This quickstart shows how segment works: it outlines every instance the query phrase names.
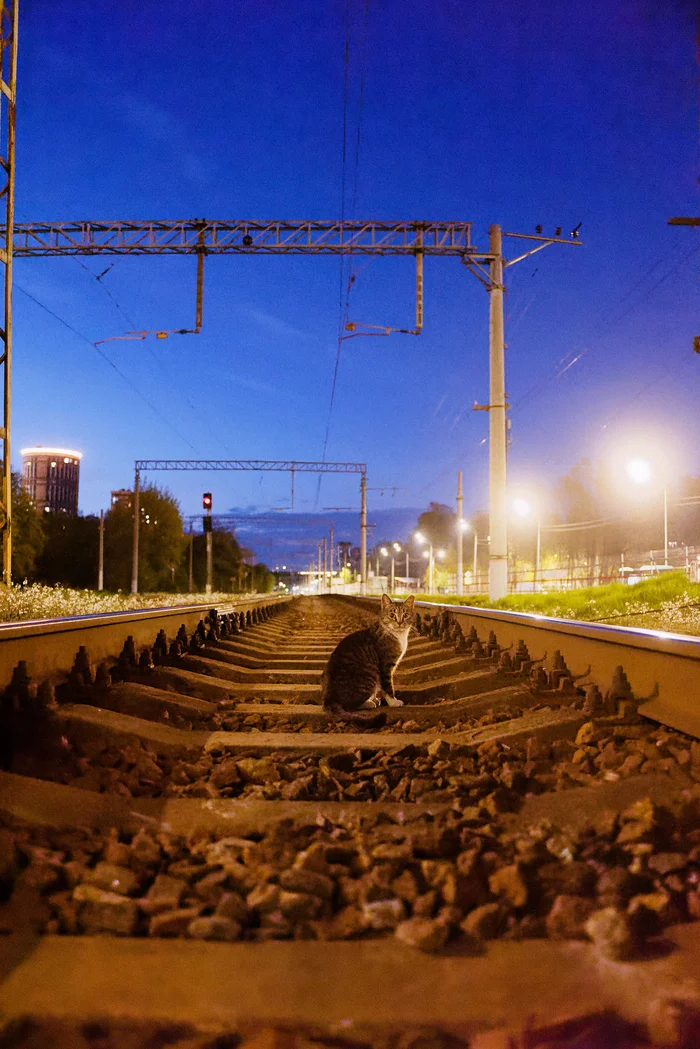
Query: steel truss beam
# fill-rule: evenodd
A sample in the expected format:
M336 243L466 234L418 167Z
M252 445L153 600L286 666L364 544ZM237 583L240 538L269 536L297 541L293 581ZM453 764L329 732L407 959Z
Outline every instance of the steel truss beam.
M346 255L414 255L418 252L426 255L461 256L471 252L471 222L401 222L397 223L334 221L214 221L193 219L181 221L28 223L16 224L13 232L14 253L19 256L88 255L149 255L205 253L210 254L315 254Z
M191 471L199 470L214 471L243 470L260 471L280 471L297 473L359 473L365 475L367 471L366 463L330 462L270 461L260 460L136 460L135 465L135 472L166 470Z
M4 224L0 230L0 262L4 269L4 289L0 331L0 364L3 374L3 413L0 437L2 444L2 490L0 494L0 527L3 549L3 582L10 586L12 553L11 534L11 450L10 435L11 401L12 327L12 274L15 173L15 136L18 0L0 0L0 129L2 145L0 145L0 209L4 206Z

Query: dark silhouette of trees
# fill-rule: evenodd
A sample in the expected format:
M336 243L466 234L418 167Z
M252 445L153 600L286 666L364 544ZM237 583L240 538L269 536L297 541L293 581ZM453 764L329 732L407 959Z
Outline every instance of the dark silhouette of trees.
M12 577L19 582L26 580L33 581L37 575L37 563L43 550L46 539L43 517L35 507L26 491L22 488L20 474L12 472Z
M37 563L37 578L46 583L62 585L78 589L96 588L97 583L99 535L99 519L93 515L85 517L46 513L43 520L45 543Z
M181 563L186 542L178 503L168 491L152 485L142 489L140 495L139 578L139 589L144 592L176 590L176 571ZM105 517L105 588L109 590L129 590L131 583L133 532L133 512L131 507L116 503Z

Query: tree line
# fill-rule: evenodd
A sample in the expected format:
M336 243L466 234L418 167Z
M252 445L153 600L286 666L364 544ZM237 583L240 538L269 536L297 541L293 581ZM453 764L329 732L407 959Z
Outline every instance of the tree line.
M12 474L13 520L12 573L13 580L57 584L79 589L93 589L97 586L100 520L96 515L76 516L39 512L22 486L18 474ZM206 580L205 535L186 533L178 503L169 492L149 484L140 492L139 585L142 592L170 591L187 593L189 585L190 544L192 548L193 590L204 592ZM234 535L224 529L212 532L213 568L213 590L225 592L269 592L274 587L274 576L264 564L250 564L251 551L239 545ZM104 589L112 591L130 590L133 535L133 511L131 506L117 501L104 517Z

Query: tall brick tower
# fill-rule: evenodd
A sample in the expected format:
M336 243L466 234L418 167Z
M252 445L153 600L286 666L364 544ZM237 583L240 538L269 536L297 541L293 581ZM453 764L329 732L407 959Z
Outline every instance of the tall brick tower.
M38 509L43 512L61 513L76 516L78 512L79 476L81 452L61 448L36 446L38 447L22 449L22 485Z

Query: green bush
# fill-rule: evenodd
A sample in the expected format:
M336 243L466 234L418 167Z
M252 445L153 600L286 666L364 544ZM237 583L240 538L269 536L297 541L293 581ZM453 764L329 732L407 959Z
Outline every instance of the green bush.
M674 571L633 584L614 583L603 586L535 594L516 594L491 602L486 595L466 595L460 598L454 595L436 595L418 594L416 599L439 603L537 613L550 616L587 621L610 619L648 612L668 606L700 601L700 584L692 584L682 571Z

